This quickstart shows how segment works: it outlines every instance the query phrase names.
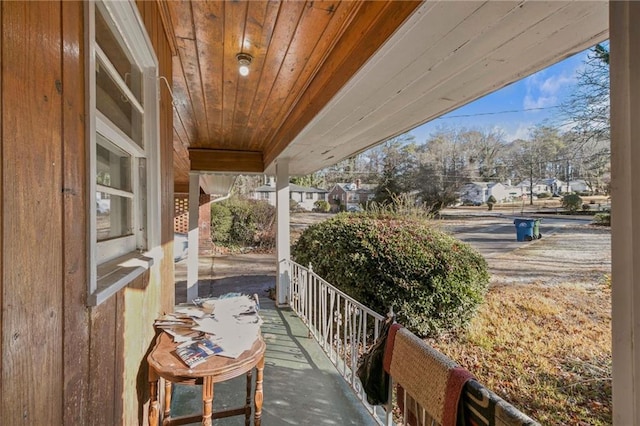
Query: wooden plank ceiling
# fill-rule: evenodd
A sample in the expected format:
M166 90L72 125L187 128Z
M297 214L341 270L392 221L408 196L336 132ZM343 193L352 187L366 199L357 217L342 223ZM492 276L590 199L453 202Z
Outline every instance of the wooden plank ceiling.
M266 158L275 158L306 122L310 121L331 98L412 12L420 2L315 0L311 1L175 1L167 2L177 52L173 64L174 128L174 172L176 190L187 187L189 170L193 169L190 159L197 163L197 170L233 172L264 172ZM238 71L237 53L246 53L252 56L249 76L241 76Z
M169 25L175 34L176 55L173 63L174 127L175 190L187 188L189 170L273 173L276 158L288 157L291 175L306 174L325 167L441 115L608 38L608 9L606 1L391 1L187 1L167 1ZM242 52L253 56L248 77L239 76L236 55Z

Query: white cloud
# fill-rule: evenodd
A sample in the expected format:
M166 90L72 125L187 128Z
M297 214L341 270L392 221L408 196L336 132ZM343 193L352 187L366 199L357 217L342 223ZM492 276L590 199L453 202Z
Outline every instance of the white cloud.
M572 69L567 69L557 74L549 75L550 71L548 69L537 72L526 79L526 93L523 99L523 109L548 108L559 104L558 96L561 91L576 83L577 67Z
M557 101L557 97L553 96L537 96L537 97L527 94L523 100L523 109L529 109L544 108L556 105Z
M517 139L526 139L530 136L530 131L534 125L531 122L525 123L522 122L517 124L517 127L513 127L509 125L505 126L499 125L495 127L500 130L504 133L504 140L507 142L511 142Z
M541 92L550 95L556 95L560 89L565 87L565 86L574 84L576 81L575 69L570 75L565 73L547 78L540 87Z

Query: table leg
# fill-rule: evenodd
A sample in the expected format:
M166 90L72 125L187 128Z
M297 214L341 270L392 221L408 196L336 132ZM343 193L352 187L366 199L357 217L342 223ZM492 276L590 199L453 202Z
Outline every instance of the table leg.
M246 390L245 413L245 426L250 426L251 412L251 407L252 385L252 370L249 370L246 375Z
M172 385L171 381L165 379L164 382L164 414L163 418L166 419L170 418L171 414L171 409L172 389Z
M212 426L212 410L213 406L214 386L214 382L212 376L207 376L203 378L202 393L203 391L203 405L202 426Z
M149 367L149 374L150 396L149 409L148 418L148 422L149 426L158 426L158 377L155 371L152 367Z
M254 426L261 426L261 420L263 400L263 373L265 362L264 354L261 359L258 363L256 367L257 371L256 380L255 400L255 405Z

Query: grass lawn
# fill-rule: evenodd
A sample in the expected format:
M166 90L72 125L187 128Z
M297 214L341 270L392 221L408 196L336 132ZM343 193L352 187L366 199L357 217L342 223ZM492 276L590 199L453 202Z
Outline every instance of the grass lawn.
M495 285L490 289L485 302L463 335L429 342L472 372L478 380L520 409L543 424L565 425L608 425L612 423L611 384L611 300L608 282L588 288L574 285L544 286L539 284L515 285Z

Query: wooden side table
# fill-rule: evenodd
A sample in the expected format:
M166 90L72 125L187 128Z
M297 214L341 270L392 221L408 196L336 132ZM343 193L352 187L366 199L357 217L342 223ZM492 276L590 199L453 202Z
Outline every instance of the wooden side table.
M192 368L187 367L175 353L176 345L168 334L162 332L158 337L156 345L148 356L150 391L149 426L157 426L159 418L158 395L158 381L161 377L165 382L165 396L162 426L181 425L202 421L202 425L211 426L213 419L241 415L245 415L245 425L249 426L252 408L251 400L252 380L252 372L255 367L257 371L255 394L253 400L255 406L254 425L260 426L263 397L263 380L264 358L266 345L261 335L257 338L252 347L244 352L236 359L219 356L212 356L207 361ZM170 411L172 383L185 384L202 384L203 414L173 418ZM225 381L237 377L243 374L247 374L246 397L245 404L241 407L213 412L214 383Z

